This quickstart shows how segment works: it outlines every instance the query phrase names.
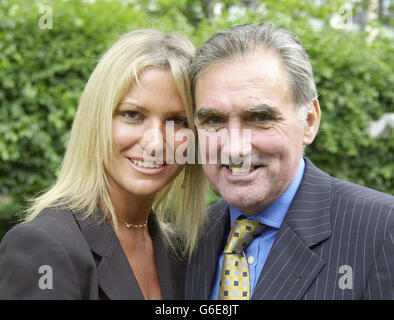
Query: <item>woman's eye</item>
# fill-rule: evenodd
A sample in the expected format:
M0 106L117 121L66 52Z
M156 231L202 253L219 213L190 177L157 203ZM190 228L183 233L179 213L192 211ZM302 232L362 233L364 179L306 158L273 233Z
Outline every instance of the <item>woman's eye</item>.
M140 121L144 119L145 118L143 114L137 111L125 111L120 113L122 114L121 115L128 120L135 121Z
M179 127L183 127L187 128L189 127L188 122L186 118L178 117L180 118L173 118L168 120L171 122L173 122L174 126Z

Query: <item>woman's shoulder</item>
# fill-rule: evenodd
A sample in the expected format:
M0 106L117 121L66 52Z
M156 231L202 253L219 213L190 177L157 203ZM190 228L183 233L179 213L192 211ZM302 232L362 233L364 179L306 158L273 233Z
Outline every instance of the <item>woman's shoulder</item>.
M81 298L80 279L80 269L84 270L94 263L87 253L88 248L80 234L71 211L58 208L52 208L43 211L31 221L17 225L6 233L0 244L0 298L7 299L77 299ZM50 283L54 285L47 288L44 284L40 286L46 277L50 277Z
M55 207L43 211L31 221L17 225L6 233L0 244L0 279L0 298L11 299L25 298L34 299L46 298L51 299L57 298L61 299L65 298L80 299L83 291L81 285L81 279L88 276L90 271L94 269L95 264L89 248L78 227L72 211L59 207ZM42 277L42 272L49 271L53 281L53 290L43 290L37 285Z
M66 208L59 206L45 209L41 212L33 219L27 222L18 224L8 231L2 240L0 248L6 246L32 247L38 250L45 250L49 247L57 246L62 247L67 254L72 254L75 252L79 252L84 249L88 250L88 247L84 248L85 241L76 220L75 213L72 211Z
M13 233L17 234L24 233L39 233L43 235L51 236L61 242L74 238L80 233L73 211L57 205L56 207L46 208L30 221L18 224L11 229L8 233Z
M36 215L35 218L23 224L38 226L39 225L44 226L54 226L60 219L64 223L71 222L73 218L74 212L70 209L69 209L64 206L55 206L46 208Z
M8 254L13 255L20 253L20 257L28 259L31 252L36 257L50 257L50 253L58 253L54 257L54 261L60 254L64 256L74 264L90 264L91 256L90 248L87 243L78 225L76 214L72 211L66 208L58 206L45 209L41 212L33 219L27 222L18 224L8 231L2 240L0 246L0 255Z

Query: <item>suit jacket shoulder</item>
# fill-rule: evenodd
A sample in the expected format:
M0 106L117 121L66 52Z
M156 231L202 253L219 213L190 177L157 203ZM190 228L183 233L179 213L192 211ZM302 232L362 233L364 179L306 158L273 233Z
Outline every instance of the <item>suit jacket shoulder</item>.
M95 294L90 285L97 276L95 272L95 265L93 257L87 244L80 231L71 211L59 208L45 209L38 217L27 223L17 225L8 232L3 239L0 246L0 298L7 299L83 299L92 298Z
M332 193L356 199L362 199L362 201L371 202L377 203L381 205L386 206L392 209L394 208L394 198L392 195L385 193L360 185L347 181L346 181L332 177Z
M262 284L257 290L257 297L268 298L338 299L394 299L394 244L393 240L394 220L394 197L390 195L330 176L315 166L306 158L306 167L304 177L280 229L263 271ZM263 287L280 267L275 259L284 252L284 247L302 248L303 254L289 251L288 257L284 260L291 266L290 261L297 259L297 265L306 267L313 264L306 259L317 260L312 273L307 275L298 268L293 279L297 279L298 286L290 281L294 289L288 292L285 284L278 282L278 288L271 284L272 290L263 291ZM287 265L283 270L290 273ZM278 291L279 286L284 289Z
M332 186L330 212L332 231L331 237L325 246L321 248L320 254L331 263L327 267L336 272L336 278L332 272L328 277L335 285L328 283L325 292L321 291L319 297L327 299L394 299L394 197L390 195L353 183L334 178L332 178ZM341 278L345 270L350 270L352 278L352 283L344 287Z

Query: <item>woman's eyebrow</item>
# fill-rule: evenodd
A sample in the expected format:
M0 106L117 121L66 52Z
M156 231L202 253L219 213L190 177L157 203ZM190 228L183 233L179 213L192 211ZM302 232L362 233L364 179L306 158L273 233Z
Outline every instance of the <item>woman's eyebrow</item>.
M123 102L119 103L117 109L120 108L124 107L125 108L130 107L134 109L132 110L140 111L146 113L148 113L152 111L151 109L137 104L133 102L125 101L127 102ZM177 116L181 116L186 117L186 112L185 108L180 110L171 110L167 111L159 110L162 117L165 118Z
M173 111L163 112L163 115L167 116L165 117L178 116L182 116L186 117L186 111L184 110L177 110Z
M127 107L131 107L143 110L147 109L145 108L144 107L133 102L130 102L126 101L124 102L120 102L117 106L117 108L124 106Z

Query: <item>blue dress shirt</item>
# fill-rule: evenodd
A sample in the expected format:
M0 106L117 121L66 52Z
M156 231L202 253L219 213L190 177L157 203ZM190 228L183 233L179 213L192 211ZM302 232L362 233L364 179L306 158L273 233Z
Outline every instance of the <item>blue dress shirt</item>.
M248 216L230 204L230 212L231 226L233 226L234 221L241 215L245 215L249 219L258 221L266 226L265 230L260 236L255 238L246 249L246 257L249 264L250 282L250 297L253 293L258 280L279 229L296 193L301 183L304 174L305 162L303 157L300 162L296 177L292 183L284 193L277 200L260 212L254 215ZM211 300L216 300L218 296L222 267L223 257L223 252L219 259L216 275L210 297Z

